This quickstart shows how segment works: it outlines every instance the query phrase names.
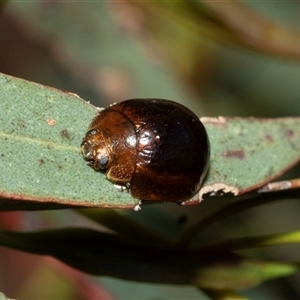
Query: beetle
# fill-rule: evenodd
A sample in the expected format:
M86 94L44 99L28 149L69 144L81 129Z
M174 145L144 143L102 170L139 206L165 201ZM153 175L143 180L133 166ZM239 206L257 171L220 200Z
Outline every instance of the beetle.
M144 201L169 201L181 203L189 199L198 192L208 168L210 155L210 146L209 139L204 126L196 115L186 107L173 101L161 99L129 99L111 106L103 110L93 119L83 140L81 146L82 152L89 165L96 170L105 171L108 179L116 185L131 192L132 196Z

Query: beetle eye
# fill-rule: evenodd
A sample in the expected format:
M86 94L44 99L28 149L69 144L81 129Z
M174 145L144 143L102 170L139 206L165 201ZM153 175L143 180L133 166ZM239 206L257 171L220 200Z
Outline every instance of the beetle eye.
M99 162L99 169L107 169L109 161L109 157L108 156L105 156L101 157L101 158Z
M93 129L89 131L86 133L86 136L91 135L96 135L97 131L96 129Z

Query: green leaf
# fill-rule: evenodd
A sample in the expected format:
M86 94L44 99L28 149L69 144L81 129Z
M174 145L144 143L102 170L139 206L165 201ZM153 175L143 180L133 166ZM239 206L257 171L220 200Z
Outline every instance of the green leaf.
M36 254L53 256L69 265L82 271L96 275L111 276L123 279L143 282L181 284L191 284L200 287L213 289L250 288L266 280L289 275L296 272L297 268L291 264L265 262L248 260L236 254L224 251L211 251L207 252L199 250L173 247L154 247L146 246L141 242L129 243L115 235L106 234L92 230L79 228L71 228L27 233L0 230L0 245Z
M2 210L9 209L35 209L38 202L47 203L43 208L53 208L53 204L98 207L133 208L138 204L138 199L131 197L130 193L118 191L111 182L106 179L105 175L95 171L87 166L81 154L80 147L81 141L91 120L97 113L97 109L75 95L5 75L0 75L0 167L2 171L0 175L0 196L2 200ZM263 185L296 164L299 160L300 146L300 118L265 119L245 118L202 118L211 142L211 160L209 172L198 197L186 204L198 204L203 194L220 191L242 194L257 188ZM25 202L20 200L28 200L32 202Z
M230 192L236 195L243 194L258 188L282 174L287 170L296 165L300 159L300 118L287 118L269 119L249 118L221 117L219 118L202 118L211 142L211 159L209 173L204 183L199 195L200 201L205 193L214 193L218 191ZM197 203L198 199L190 203Z
M201 291L205 293L209 298L209 299L214 300L246 300L250 299L238 294L235 292L231 290L225 290L205 289L201 289Z
M139 200L132 198L128 192L118 192L105 176L87 167L80 150L80 144L90 122L97 113L97 109L75 95L2 74L0 78L0 175L0 198L35 201L24 205L17 201L14 209L26 208L33 209L37 202L49 203L46 207L53 207L52 203L57 203L65 205L130 208L136 206ZM3 201L2 209L6 209L6 205L11 209L7 201Z
M201 245L201 249L215 249L231 251L234 250L234 251L244 249L249 249L275 246L296 244L300 244L300 230L276 234L263 235L259 236L254 236L235 238L222 240L217 242L206 245Z
M82 157L80 150L80 144L90 122L97 113L97 109L74 95L5 75L0 75L0 166L2 171L0 175L0 198L34 201L30 203L22 204L16 202L15 209L26 208L34 209L36 202L48 203L47 208L53 207L49 203L68 205L100 207L134 208L139 202L126 192L121 193L106 179L105 175L95 171L88 167ZM299 161L300 145L300 118L265 119L245 118L202 118L208 132L212 148L210 170L199 196L201 200L203 194L222 190L236 194L241 194L259 187L281 174ZM2 209L7 209L8 201L3 201ZM194 199L191 204L199 204L199 199Z

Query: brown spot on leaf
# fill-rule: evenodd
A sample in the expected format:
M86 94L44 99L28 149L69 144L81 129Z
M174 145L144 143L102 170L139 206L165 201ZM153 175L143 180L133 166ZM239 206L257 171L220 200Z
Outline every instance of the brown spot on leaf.
M271 142L270 143L274 141L273 137L269 134L267 134L265 135L265 139L267 142Z
M229 150L223 153L223 156L228 158L232 158L243 159L245 158L245 153L243 149L238 149L240 150Z
M40 159L39 162L40 165L44 165L45 161L42 159Z
M26 127L26 122L22 119L18 118L17 123L18 126L24 128Z
M289 129L285 131L285 136L288 138L290 138L294 136L295 134L295 132L291 129Z
M65 129L61 131L60 134L63 139L68 139L69 140L70 139L70 135L69 132Z

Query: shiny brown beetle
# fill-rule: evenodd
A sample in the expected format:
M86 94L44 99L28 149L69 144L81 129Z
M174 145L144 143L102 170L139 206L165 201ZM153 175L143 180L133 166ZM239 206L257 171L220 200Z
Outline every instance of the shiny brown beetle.
M209 140L205 128L196 115L187 108L173 101L158 99L131 99L113 105L99 112L90 125L81 145L84 157L94 169L106 171L107 178L112 182L117 185L130 190L132 195L140 200L153 201L163 201L182 202L189 199L199 191L201 183L207 171L210 153Z

